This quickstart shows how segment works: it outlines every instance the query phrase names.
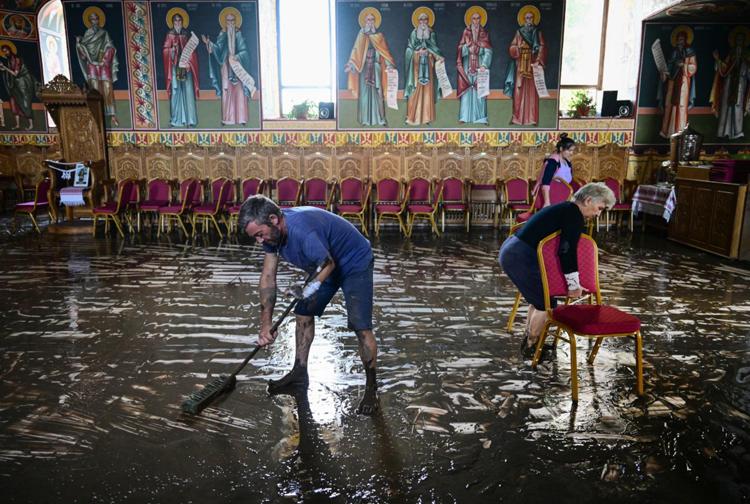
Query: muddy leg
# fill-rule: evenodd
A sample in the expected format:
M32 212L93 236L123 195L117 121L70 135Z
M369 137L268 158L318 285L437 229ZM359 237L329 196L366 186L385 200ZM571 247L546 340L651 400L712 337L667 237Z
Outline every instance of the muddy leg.
M360 330L356 332L358 339L360 355L365 368L366 378L366 386L364 394L357 408L358 413L366 415L372 415L377 411L378 405L376 375L377 345L372 330Z
M314 333L315 325L313 316L296 315L296 345L295 362L292 370L284 376L278 380L270 380L268 386L269 393L277 393L281 392L285 389L306 388L309 383L307 368L308 357L310 348L314 338Z

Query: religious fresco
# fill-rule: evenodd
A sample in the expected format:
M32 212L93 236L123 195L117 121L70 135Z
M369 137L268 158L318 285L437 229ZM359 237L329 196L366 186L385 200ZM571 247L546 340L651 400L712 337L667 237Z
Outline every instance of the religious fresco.
M748 90L750 75L750 24L701 24L645 23L644 27L636 121L635 145L668 145L670 135L681 130L688 124L704 136L703 144L750 144L750 94Z
M7 131L46 132L45 110L37 95L40 84L41 70L39 54L36 42L2 39L0 45L0 131Z
M258 27L257 2L242 1L201 3L161 2L151 4L155 75L159 112L159 128L164 129L259 129L261 124Z
M344 129L376 128L389 129L414 128L442 128L545 129L556 128L564 2L375 2L342 0L337 3L338 126Z
M101 93L104 99L105 122L108 129L128 129L132 128L131 105L128 76L128 54L126 50L123 10L123 4L119 2L65 2L64 6L72 80L79 86L87 85Z
M42 59L44 82L48 82L59 74L69 76L68 55L65 34L64 16L61 2L53 2L46 3L39 12L38 19L39 43Z
M16 39L27 40L31 40L35 39L37 35L35 27L35 21L33 15L31 15L15 12L5 12L0 15L0 36Z
M6 9L16 11L35 13L40 6L48 0L0 0L0 9Z

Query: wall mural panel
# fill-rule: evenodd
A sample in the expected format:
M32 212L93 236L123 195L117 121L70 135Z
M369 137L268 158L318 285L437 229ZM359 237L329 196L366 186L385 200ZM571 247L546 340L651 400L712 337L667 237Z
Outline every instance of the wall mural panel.
M750 24L679 24L673 23L644 23L635 141L636 145L667 145L669 136L685 127L687 123L704 135L704 145L717 144L750 144L750 94L748 90L750 82Z
M154 55L160 124L160 129L221 129L259 129L261 124L258 26L257 2L226 2L207 3L157 2L151 4L153 25Z
M338 124L340 128L544 128L549 129L557 126L561 44L565 2L398 2L338 1L337 7Z
M5 36L0 42L0 131L19 131L47 132L44 106L40 101L37 95L37 90L41 80L41 64L37 41L27 41L27 37L15 38ZM22 14L9 13L0 11L0 17L7 18ZM33 18L22 17L29 23L33 22ZM30 28L36 38L36 28Z
M82 87L87 84L92 88L97 90L104 96L104 108L106 127L110 129L131 129L133 124L131 113L131 99L128 75L130 71L125 33L123 6L123 2L72 2L64 4L72 78L73 82Z

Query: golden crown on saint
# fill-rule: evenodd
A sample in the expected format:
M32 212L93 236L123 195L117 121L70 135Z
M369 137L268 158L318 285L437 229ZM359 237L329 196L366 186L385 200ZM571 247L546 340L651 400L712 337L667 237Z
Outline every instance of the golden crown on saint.
M233 7L226 7L220 12L219 17L219 22L223 30L226 30L226 17L230 14L234 16L235 20L235 25L236 29L240 28L242 24L242 16L238 10Z
M684 33L686 38L686 44L691 45L694 38L694 34L693 29L686 25L678 25L672 32L670 37L672 46L677 46L677 38L680 33Z
M370 7L365 7L360 13L358 17L359 24L362 29L365 25L365 19L369 13L374 16L374 24L375 28L379 28L382 21L382 17L380 12L376 8Z
M419 19L421 15L426 14L428 18L428 23L429 27L433 27L435 20L435 15L433 11L428 7L423 6L416 9L415 10L412 15L412 23L415 28L419 25Z
M486 11L483 7L479 6L473 6L466 10L464 18L465 24L467 27L471 25L471 19L474 14L479 14L480 18L480 23L483 27L486 25L488 16Z
M97 14L99 21L99 27L103 27L106 21L106 17L102 9L98 7L94 6L90 6L84 10L83 15L82 14L84 25L88 28L90 28L92 24L89 18L90 18L91 14Z
M517 17L517 20L520 27L526 24L525 19L527 14L530 13L533 15L533 21L532 21L535 26L538 25L541 19L541 14L539 10L536 6L532 5L526 5L519 10Z
M188 28L190 20L187 12L183 9L179 7L174 7L169 9L166 15L166 23L171 30L173 27L173 19L175 15L179 15L182 19L182 24L183 28Z

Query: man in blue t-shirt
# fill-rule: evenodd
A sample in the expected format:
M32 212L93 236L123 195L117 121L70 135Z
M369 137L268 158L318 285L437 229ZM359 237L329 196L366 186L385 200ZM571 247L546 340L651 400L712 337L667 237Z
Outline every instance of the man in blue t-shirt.
M249 198L243 203L239 215L239 227L263 246L265 253L262 273L260 279L261 327L258 344L265 347L275 340L277 333L271 333L272 316L276 300L276 275L279 257L315 276L306 286L291 289L299 301L295 308L296 320L296 354L294 368L281 379L269 381L269 392L276 393L295 387L308 387L307 363L310 347L314 338L314 316L320 316L335 293L341 288L345 298L349 326L358 336L360 355L366 371L366 389L357 411L363 414L373 414L378 408L376 389L376 367L377 347L372 328L373 282L373 256L370 244L351 223L336 215L314 207L300 207L282 210L270 199L260 194Z

